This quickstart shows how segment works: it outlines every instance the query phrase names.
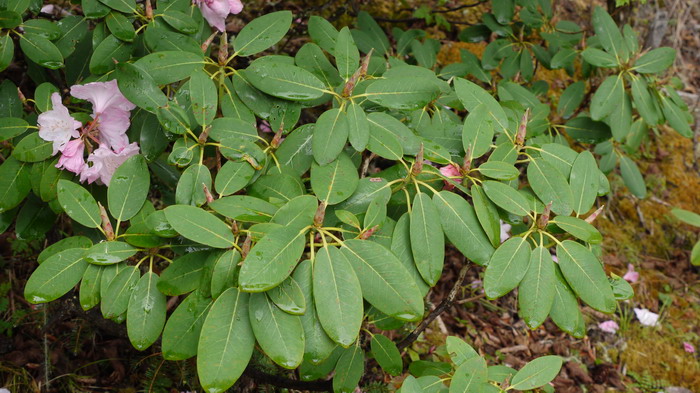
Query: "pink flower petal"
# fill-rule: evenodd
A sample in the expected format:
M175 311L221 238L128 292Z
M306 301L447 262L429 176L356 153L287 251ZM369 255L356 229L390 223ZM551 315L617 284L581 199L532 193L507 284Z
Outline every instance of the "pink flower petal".
M598 326L601 330L607 333L615 334L618 330L619 326L616 322L612 320L608 320L608 321L601 322Z
M102 113L98 118L98 125L100 142L112 148L115 152L119 152L126 147L129 143L126 133L130 125L130 113L121 110L117 108L110 108Z
M117 108L123 111L127 112L137 107L125 98L120 91L116 80L112 80L107 82L94 82L83 85L72 85L70 94L77 98L87 100L93 104L93 118L98 115L111 108Z
M51 97L53 108L39 115L37 120L39 131L39 137L47 141L53 142L53 155L63 150L71 138L77 138L81 134L77 131L82 125L80 122L72 118L66 107L62 104L61 96L57 93L53 93Z
M108 186L115 171L120 165L130 157L139 153L139 145L134 141L118 153L116 153L104 145L102 145L87 157L92 166L85 166L81 174L80 181L91 183L98 180L103 184Z
M242 10L243 6L240 1L230 0L195 0L194 2L198 5L203 16L211 26L220 31L225 31L225 20L230 13L238 13Z
M695 348L691 343L687 342L683 342L683 346L684 350L688 353L695 353Z
M84 142L80 139L75 139L68 142L63 150L58 162L56 168L67 170L79 175L85 166L85 161L83 156L84 152Z
M627 273L622 278L629 282L632 283L638 282L639 278L639 273L635 271L634 267L632 264L628 264L628 268Z

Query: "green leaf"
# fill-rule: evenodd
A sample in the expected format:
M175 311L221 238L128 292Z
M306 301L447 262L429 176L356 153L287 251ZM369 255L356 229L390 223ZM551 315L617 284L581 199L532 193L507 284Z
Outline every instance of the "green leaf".
M479 158L491 150L491 145L493 141L494 131L492 122L487 111L483 110L486 106L478 107L471 111L465 119L462 134L462 142L465 152L470 152L470 158Z
M183 12L171 9L169 9L161 15L164 21L169 25L175 29L183 33L187 34L191 34L196 33L199 27L197 23L191 16Z
M121 40L113 35L109 35L99 43L92 54L89 64L89 68L90 72L96 75L104 74L115 69L115 59L121 66L125 66L124 62L128 60L131 54L133 48L132 44ZM131 97L127 96L130 101L138 105ZM120 90L124 93L124 89L120 86ZM119 74L117 74L119 80Z
M588 117L584 116L580 116L568 121L565 126L568 135L572 137L573 139L581 142L594 144L602 142L611 138L611 131L607 124L599 121L595 121Z
M352 161L346 154L341 152L339 156L333 161L323 166L313 163L311 170L311 187L317 197L328 205L335 205L349 198L355 190L359 181L359 176L356 168Z
M296 129L289 134L278 148L275 153L279 162L281 167L284 167L300 176L309 170L314 159L312 153L312 143L313 133L315 128L315 124L307 124Z
M502 180L511 180L515 179L520 175L520 171L511 164L500 161L495 161L489 160L478 167L479 172L483 175L490 178Z
M206 196L204 192L205 185L208 191L211 189L211 174L209 170L206 166L200 164L196 164L188 167L182 174L178 182L175 195L175 199L177 204L198 206L202 206L206 201ZM248 163L243 163L249 167Z
M84 257L87 262L98 265L108 265L118 263L127 259L136 254L139 250L126 243L119 241L108 241L95 244L86 251Z
M598 230L594 226L579 218L568 216L557 216L552 222L565 231L577 238L591 244L598 244L602 242L602 236Z
M29 164L18 161L15 157L11 156L0 165L0 213L8 211L22 202L29 192L31 188L31 183L29 175Z
M222 221L212 214L198 207L183 205L173 205L165 208L165 214L168 221L173 228L183 236L193 241L216 248L228 248L232 246L235 240L230 228Z
M622 101L624 92L624 79L619 75L613 75L606 78L593 95L590 108L591 117L595 120L601 120L615 111Z
M584 60L590 64L597 67L612 68L618 67L620 65L618 62L619 59L612 55L599 49L589 47L584 50L581 54Z
M322 17L313 14L309 19L308 25L308 29L311 39L327 52L334 53L338 32L336 28L332 24Z
M185 294L194 290L200 286L202 276L207 267L208 257L212 254L208 251L195 251L197 252L188 253L175 259L161 274L161 278L158 284L158 289L166 295L175 296Z
M12 29L20 25L23 21L22 16L20 13L10 10L2 10L0 13L0 27L7 29Z
M625 140L630 131L632 124L632 103L629 95L625 92L623 95L622 100L618 109L609 115L607 119L607 122L610 126L613 137L616 141L621 142Z
M202 57L203 56L183 51L159 51L147 55L137 60L134 64L142 70L148 73L157 85L165 85L183 80L190 76L194 71L202 68L204 64Z
M306 260L299 263L292 276L299 286L304 296L306 306L306 312L300 316L301 321L304 332L304 358L312 364L316 365L322 362L330 356L336 345L326 334L319 320L314 302L315 300L312 293L313 281L312 274L313 265L310 260Z
M487 297L493 299L500 297L517 287L525 275L528 269L531 255L531 248L528 242L524 239L520 237L511 237L498 247L491 257L486 269L484 277L484 290Z
M324 330L331 339L342 346L347 348L357 340L363 318L363 304L361 287L358 278L346 259L336 247L323 247L317 252L313 267L313 297L318 318Z
M387 113L375 112L367 116L369 123L371 134L378 136L385 135L393 135L400 143L404 154L416 155L420 149L421 139L417 136L405 125L403 123Z
M107 25L111 33L117 38L123 41L131 42L135 39L136 35L135 30L131 22L122 14L118 12L111 12L105 19Z
M398 136L394 133L390 132L388 128L375 125L377 123L371 123L370 130L369 141L367 147L368 150L383 158L391 160L400 160L403 156L404 152L402 144Z
M46 303L57 299L65 294L69 291L79 282L87 268L88 264L84 259L85 250L81 248L74 248L62 251L48 258L32 273L27 282L24 289L24 296L32 304Z
M635 196L641 199L645 198L647 190L646 185L640 171L635 162L625 155L620 155L620 171L625 184Z
M306 311L306 304L304 296L300 287L296 281L291 277L289 277L276 287L266 292L272 302L284 312L294 315L303 315Z
M486 265L494 250L490 243L488 238L482 229L474 209L465 199L454 193L445 191L441 191L433 196L433 201L438 212L442 225L442 229L449 240L466 257L478 264L482 265Z
M459 99L469 112L481 111L485 111L493 124L495 131L509 130L508 120L504 111L496 100L487 92L482 88L472 82L466 80L458 77L455 81L455 90ZM483 108L478 106L483 104Z
M249 294L241 292L235 288L229 288L215 300L202 326L197 351L197 373L204 389L210 392L223 392L233 385L243 373L251 358L255 344L255 338L249 318Z
M583 301L593 308L601 312L610 313L615 310L616 304L609 284L601 263L589 249L578 243L570 240L567 240L557 245L557 255L562 273L573 290Z
M527 171L527 176L530 186L541 201L546 204L552 203L551 210L558 215L567 215L571 214L574 202L571 188L562 174L546 161L542 159L535 159L530 161Z
M247 185L252 179L256 171L246 162L239 162L229 161L224 164L216 175L215 184L215 188L219 195L230 195L235 193Z
M41 66L51 69L58 69L64 66L63 61L63 56L58 48L53 43L43 36L33 33L26 33L20 36L19 43L24 54L30 59Z
M255 61L248 67L246 75L248 81L255 87L263 92L279 98L295 101L313 100L321 97L325 91L325 86L322 81L310 72L300 67L273 61Z
M435 82L434 78L419 76L409 80L399 76L389 78L379 79L371 83L367 88L365 94L369 100L387 108L402 110L409 110L422 108L437 97L439 92L439 87Z
M520 216L524 216L528 214L531 209L526 198L519 193L519 192L508 185L497 181L488 180L483 182L482 186L485 193L491 201L499 207L513 214Z
M218 95L216 87L211 78L203 70L195 70L190 77L189 86L190 99L192 104L191 108L195 119L198 125L204 126L210 125L216 114L218 103Z
M96 228L100 227L101 221L99 208L96 201L86 189L79 185L68 180L59 179L57 189L58 202L66 214L74 220L83 225L90 228Z
M196 355L202 327L213 303L211 300L203 296L199 290L186 297L170 316L165 325L162 335L162 347L163 357L168 360L182 360L190 358Z
M436 284L442 273L445 255L444 238L439 212L431 199L427 194L421 192L416 194L410 214L410 240L413 257L416 265L425 282L432 286Z
M641 77L631 79L631 91L635 107L646 123L650 125L654 125L658 123L659 115L657 107L653 101L648 89L648 85L645 79Z
M248 23L239 33L232 42L236 56L248 56L259 53L280 41L290 28L292 20L292 13L289 11L279 11L267 14L257 18Z
M142 351L151 346L158 338L164 326L166 318L166 297L157 290L157 284L159 279L158 275L152 272L148 272L141 277L132 292L127 312L127 332L131 343L138 350Z
M51 245L43 249L43 251L38 255L37 259L37 263L40 264L50 257L62 251L75 248L87 249L92 246L92 242L89 238L82 236L73 236L62 239Z
M306 43L298 50L295 56L295 63L300 67L310 72L321 80L327 88L331 88L339 85L343 82L337 70L329 61L321 48L317 45L313 43Z
M100 300L100 285L103 268L99 266L90 264L85 271L80 282L79 297L79 301L82 309L85 311L89 310L99 304Z
M266 291L278 285L286 279L293 270L302 254L305 246L305 238L306 230L301 230L297 227L282 227L272 231L258 242L250 251L244 262L239 275L239 283L241 290L248 292L261 292Z
M401 320L418 320L423 314L423 300L418 288L407 271L393 253L383 246L371 241L353 239L345 241L341 251L352 266L361 284L363 297L371 304L384 313Z
M347 80L351 77L359 66L360 57L359 52L348 27L344 27L337 35L335 41L334 49L333 53L336 61L336 65L339 71L341 77Z
M455 336L448 336L446 339L446 348L452 362L458 367L465 363L467 361L471 359L479 356L477 352L468 344L461 339Z
M292 199L278 210L275 213L270 222L280 224L288 228L294 228L298 230L301 230L306 227L312 225L318 206L318 201L314 196L308 195L303 195Z
M38 134L38 132L33 132L22 139L15 147L11 155L18 160L24 162L37 162L47 160L52 154L52 141L47 141L41 138Z
M397 376L401 374L403 368L403 364L400 353L395 343L387 337L381 334L373 334L371 341L371 351L377 361L383 370L390 375Z
M359 345L355 345L343 351L335 367L335 375L332 382L334 393L353 393L357 387L364 372L364 353Z
M593 11L592 23L597 37L600 43L607 52L612 54L616 57L620 59L619 63L624 63L628 61L629 55L625 42L619 29L610 15L600 6L596 6Z
M303 360L304 342L303 328L299 316L289 314L282 311L263 293L255 293L250 295L249 317L254 334L262 350L277 364L288 369L293 369L299 366Z
M643 55L636 60L631 70L641 73L659 73L669 68L674 62L676 54L676 49L669 47L662 47L660 48L656 48Z
M687 112L683 110L668 98L664 97L662 99L662 108L663 114L670 126L683 136L687 138L692 138L693 132L686 116Z
M526 364L512 379L510 388L520 390L531 390L542 386L550 382L558 375L562 365L562 359L558 356L542 356Z
M579 305L576 297L564 278L559 267L555 265L555 286L554 284L555 298L550 313L551 320L562 330L576 337L583 337L586 332L582 314L579 309Z
M568 86L561 95L558 102L557 109L563 118L568 118L572 116L575 111L581 104L584 98L585 84L583 81L578 81Z
M576 213L581 214L588 212L592 207L597 197L597 193L599 182L599 170L594 156L589 151L582 151L578 156L574 162L571 170L569 182L571 186L572 196L574 194L573 209Z
M15 48L12 39L8 33L0 37L0 71L5 70L12 62ZM4 127L0 126L0 140L4 140Z
M158 108L164 106L168 103L168 99L148 73L136 65L127 63L121 63L117 66L115 74L118 82L119 89L128 100L148 112L155 113Z
M211 286L211 296L215 299L228 288L237 286L239 270L240 268L238 264L241 259L240 253L235 249L233 250L228 250L220 256L216 262L212 271Z
M209 205L213 209L218 213L226 217L237 220L247 222L268 222L277 210L277 207L261 199L251 196L237 195L221 198L216 200Z
M122 267L109 283L104 293L101 293L102 302L101 309L103 317L108 318L115 318L127 312L130 296L140 277L141 277L140 270L134 266L126 266L123 264L110 265L113 266ZM103 273L103 277L109 277L109 275ZM102 281L101 285L104 285L105 281Z
M481 186L476 185L472 185L471 189L472 201L474 205L474 210L481 226L491 243L492 247L497 247L501 244L500 237L500 220L497 208L487 197Z
M141 155L137 155L129 158L117 168L112 177L107 192L109 210L112 216L119 221L127 221L137 214L146 199L150 186L150 173L145 158Z
M370 134L370 129L366 114L360 105L354 102L351 102L346 109L349 132L348 138L350 143L356 151L360 152L365 150L369 142Z
M104 4L113 9L121 12L129 14L133 13L136 9L136 5L135 0L99 0Z
M476 391L480 391L479 387L487 382L487 368L486 361L481 356L476 356L466 361L455 370L449 389L449 393L467 393Z
M391 250L402 263L409 273L418 287L420 292L423 296L428 292L429 287L425 282L419 272L413 258L410 241L410 218L408 213L404 213L396 224L392 235ZM337 210L335 214L339 214Z
M321 165L327 164L335 160L339 156L347 141L349 130L346 114L335 107L323 113L317 120L312 141L312 147L313 155L317 163Z
M534 249L531 255L528 269L519 286L518 295L519 313L529 328L534 329L538 327L544 322L551 310L555 294L555 269L554 262L548 249L540 246Z
M696 227L700 227L700 215L683 209L677 208L672 208L671 212L676 218L688 224Z

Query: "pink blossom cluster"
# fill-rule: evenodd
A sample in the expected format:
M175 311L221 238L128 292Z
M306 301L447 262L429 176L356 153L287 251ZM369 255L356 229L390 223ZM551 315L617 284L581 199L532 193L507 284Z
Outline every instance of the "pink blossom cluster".
M211 26L222 32L225 31L225 21L229 14L237 14L241 12L243 8L243 3L239 0L192 0L199 7L202 14L209 24Z
M126 132L130 125L130 111L136 107L125 98L119 90L116 81L98 82L71 86L71 96L92 102L93 109L92 120L85 127L71 116L68 110L63 104L59 94L55 93L50 97L54 108L39 115L38 119L39 135L44 140L53 142L53 155L62 153L56 167L70 171L80 176L80 181L91 183L96 182L108 185L115 170L128 158L139 153L139 145L135 142L130 144ZM86 162L85 157L86 143L89 154ZM99 145L96 149L90 141Z

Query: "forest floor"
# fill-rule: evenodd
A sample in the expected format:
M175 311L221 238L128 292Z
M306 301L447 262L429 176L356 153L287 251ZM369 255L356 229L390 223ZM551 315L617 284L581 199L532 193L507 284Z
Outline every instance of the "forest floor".
M512 294L493 302L477 298L480 286L466 287L459 299L473 299L452 306L426 330L424 335L408 349L410 357L432 358L448 334L460 336L487 356L517 368L534 357L554 353L566 359L564 367L554 383L557 392L684 392L670 387L680 387L700 393L700 362L697 353L685 351L684 342L700 349L700 269L689 263L689 250L698 239L700 232L674 219L669 212L674 206L700 213L700 173L698 169L700 126L700 2L693 0L639 3L633 0L634 7L622 9L617 17L643 32L647 45L671 45L680 51L673 73L686 84L682 94L696 115L695 140L686 139L665 128L644 144L637 159L649 186L649 195L643 201L630 196L618 175L610 174L612 193L599 202L605 205L604 214L595 221L604 236L604 260L607 270L622 276L630 265L641 275L634 285L635 298L622 303L613 317L584 308L588 334L582 340L569 337L548 321L537 330L529 330L517 315L517 297ZM12 392L38 392L49 383L53 391L88 392L170 392L201 391L194 382L194 362L164 362L156 346L142 353L132 348L122 326L103 320L97 311L83 313L72 294L46 306L30 306L23 298L23 286L35 265L36 255L45 245L22 242L7 234L0 236L0 383ZM244 21L271 9L291 9L305 16L315 11L340 23L348 18L343 11L369 10L374 16L390 19L411 19L412 2L303 2L290 0L249 6L240 17ZM453 42L460 25L453 23L451 33L442 27L428 28L429 33L447 45L439 57L443 65L452 61L463 47L479 53L479 45ZM455 253L449 253L443 279L428 295L429 304L437 305L453 286L463 260ZM586 0L554 0L557 17L588 24L592 5ZM475 22L482 10L477 6L446 14L452 22ZM632 309L642 308L661 315L657 327L642 326ZM621 327L615 334L603 332L597 324L613 318ZM541 74L555 87L564 76L560 73ZM257 389L253 380L244 380L238 386L252 390ZM471 281L478 283L479 271L475 268L469 272ZM389 385L399 386L402 378L384 380ZM443 8L462 3L448 0ZM423 20L409 21L424 29Z

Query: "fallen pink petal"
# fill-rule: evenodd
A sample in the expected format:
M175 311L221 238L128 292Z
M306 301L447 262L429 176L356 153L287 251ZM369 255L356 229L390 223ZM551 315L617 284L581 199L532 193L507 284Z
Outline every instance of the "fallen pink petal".
M659 315L650 311L647 309L634 308L635 315L642 325L647 326L654 327L652 326L657 326L659 317Z
M639 279L639 273L635 271L634 265L630 264L628 264L628 269L626 273L622 278L631 283L636 283Z
M613 334L617 333L619 327L618 323L612 320L608 320L608 321L601 322L598 326L602 331L608 333Z
M686 353L695 353L695 348L691 343L687 342L683 342L683 347Z

